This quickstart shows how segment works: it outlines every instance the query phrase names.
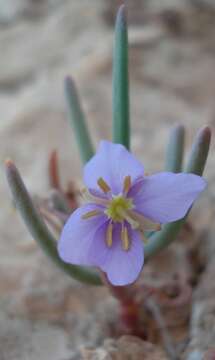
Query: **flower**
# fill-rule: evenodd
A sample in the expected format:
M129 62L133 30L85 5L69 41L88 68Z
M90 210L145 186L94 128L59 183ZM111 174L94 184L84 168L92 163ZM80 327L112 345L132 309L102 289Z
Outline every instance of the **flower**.
M145 230L160 230L160 224L175 221L185 216L194 201L207 184L202 177L192 174L164 172L149 176L144 175L144 167L124 146L106 141L101 141L98 151L84 167L84 182L87 188L84 193L87 203L73 212L64 227L58 245L58 251L61 258L64 262L79 265L94 266L98 267L107 274L108 280L114 285L118 286L127 285L134 282L140 274L144 261L144 247L143 236Z

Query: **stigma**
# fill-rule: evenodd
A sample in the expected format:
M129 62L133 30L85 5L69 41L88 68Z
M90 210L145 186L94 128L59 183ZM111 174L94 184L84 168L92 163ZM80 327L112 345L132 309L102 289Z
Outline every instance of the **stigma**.
M113 197L109 202L107 208L106 207L105 213L108 217L110 219L115 222L123 222L126 218L128 214L127 215L127 210L129 210L133 208L133 204L132 199L126 198L122 195L120 195Z

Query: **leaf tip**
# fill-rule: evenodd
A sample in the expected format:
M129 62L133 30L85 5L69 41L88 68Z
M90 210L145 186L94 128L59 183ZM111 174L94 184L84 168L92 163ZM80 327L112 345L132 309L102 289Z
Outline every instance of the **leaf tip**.
M177 124L171 129L170 134L175 137L175 136L180 137L184 137L185 133L185 129L184 125L183 125L179 123Z
M64 80L65 88L68 89L69 88L70 89L74 87L74 82L71 76L67 75Z
M120 26L124 28L128 27L127 26L127 13L125 4L123 2L119 8L117 12L116 22L116 26Z
M73 78L69 75L67 75L64 80L64 84L65 90L66 95L71 97L72 96L78 97L77 96L77 92L75 82Z
M15 170L16 172L16 167L13 161L9 158L5 160L4 163L6 171L6 173L7 175L11 173L11 172Z
M201 142L206 143L210 143L211 137L211 128L208 126L204 126L204 127L200 129L197 135L197 136Z
M178 124L175 125L174 129L177 131L184 132L185 130L185 128L183 124L178 123Z
M4 161L5 165L7 168L13 166L14 166L14 165L13 161L9 158Z

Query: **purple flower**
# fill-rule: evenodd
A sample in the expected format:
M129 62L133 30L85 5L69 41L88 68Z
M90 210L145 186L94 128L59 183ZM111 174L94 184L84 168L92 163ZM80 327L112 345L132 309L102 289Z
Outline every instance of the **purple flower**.
M105 273L112 284L118 286L133 283L139 275L144 263L144 249L143 236L145 230L160 230L160 224L175 221L185 216L188 210L201 191L205 188L206 184L205 180L199 176L192 174L163 172L150 176L144 176L144 169L142 165L124 146L106 141L102 141L96 154L86 165L84 169L84 182L87 188L85 195L87 203L74 211L64 226L58 246L59 254L63 261L73 264L99 267Z

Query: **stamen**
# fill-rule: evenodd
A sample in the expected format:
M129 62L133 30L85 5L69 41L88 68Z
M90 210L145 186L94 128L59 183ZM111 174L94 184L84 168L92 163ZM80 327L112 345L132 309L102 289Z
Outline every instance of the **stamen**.
M109 186L101 176L97 181L97 183L101 189L104 193L107 193L111 190Z
M81 216L83 217L80 218L84 219L88 219L92 217L100 215L102 212L99 210L92 210L88 212Z
M130 224L133 229L137 229L139 227L139 223L132 218L129 214L128 211L124 210L122 207L118 207L117 210L117 211L122 217L123 218Z
M157 223L155 223L146 218L142 215L133 210L128 210L128 212L131 217L132 218L139 223L139 226L142 231L157 231L161 230L161 225Z
M82 188L84 189L81 189L80 193L82 198L85 202L89 201L90 200L89 196L90 198L90 194L87 188Z
M86 202L96 202L94 203L102 205L107 206L107 205L109 201L108 199L105 199L101 197L91 194L89 190L85 188L84 188L81 193L82 195L83 200Z
M128 232L127 228L123 223L121 230L121 234L122 246L123 250L128 251L130 246L130 244Z
M124 178L123 191L126 195L130 189L131 185L131 176L127 176Z
M111 247L113 242L113 237L112 239L113 231L113 224L110 222L107 229L106 236L106 243L108 247Z

